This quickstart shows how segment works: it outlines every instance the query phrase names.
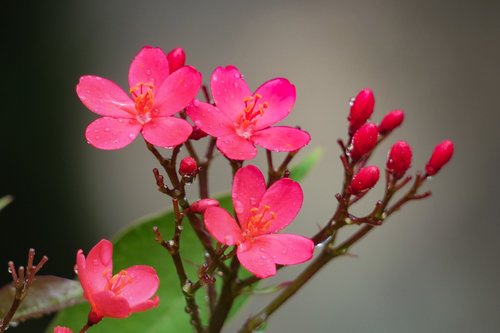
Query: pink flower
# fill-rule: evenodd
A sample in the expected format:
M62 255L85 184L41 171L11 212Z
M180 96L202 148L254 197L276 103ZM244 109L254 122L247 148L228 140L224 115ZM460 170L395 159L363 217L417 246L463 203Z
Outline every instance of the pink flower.
M183 49L179 47L173 49L167 54L167 58L169 65L169 72L171 73L185 65L185 61L186 57L185 53Z
M54 328L54 333L72 333L72 330L70 328L59 326L58 326Z
M147 310L158 305L159 297L155 294L159 285L159 279L154 269L149 266L132 266L112 276L112 258L113 246L110 241L104 239L91 249L86 259L81 249L77 253L77 273L84 292L84 296L89 302L91 306L91 311L89 315L89 320L94 324L100 321L103 317L122 318L128 317L131 313L141 311Z
M296 94L294 85L284 78L277 78L266 82L252 93L237 68L229 66L216 68L211 77L211 89L216 106L194 100L187 110L188 115L201 130L217 138L217 147L228 158L238 160L246 160L254 158L257 153L255 144L270 150L282 152L294 151L303 147L311 140L308 133L296 128L283 126L269 127L286 117L290 112L295 102Z
M144 47L137 55L132 62L129 71L129 81L131 98L113 82L97 76L82 76L76 90L81 101L93 112L102 116L88 126L85 134L88 142L96 148L111 150L124 147L131 143L137 136L141 132L145 140L154 145L168 148L176 146L186 141L192 131L190 124L184 120L171 116L187 106L196 95L201 85L201 75L194 67L184 66L169 74L169 65L166 54L159 48Z
M219 207L220 205L218 201L214 199L208 198L204 198L206 199L201 199L195 202L190 205L190 210L195 213L203 213L207 208L212 207Z
M246 269L260 278L270 277L276 273L276 264L284 265L297 264L307 261L313 256L314 244L310 239L301 236L290 234L276 234L276 232L285 227L294 219L302 206L303 198L302 190L299 184L291 179L285 178L279 180L266 190L265 180L261 171L251 164L238 170L234 177L232 189L232 201L239 223L225 210L219 207L210 207L205 210L204 221L209 232L220 242L228 246L237 245L237 256L240 262Z

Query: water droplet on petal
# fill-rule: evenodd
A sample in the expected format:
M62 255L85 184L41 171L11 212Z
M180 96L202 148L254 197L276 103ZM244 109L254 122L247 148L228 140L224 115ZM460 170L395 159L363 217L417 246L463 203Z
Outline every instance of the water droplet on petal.
M225 234L224 239L225 244L233 244L233 237L230 235L226 235Z
M108 128L107 126L104 130L105 132L109 132L110 130L109 126Z
M145 73L146 71L146 75L149 75L147 76L151 75L151 69L146 69Z
M128 137L131 139L134 139L135 137L135 133L129 133Z
M233 198L233 203L235 211L238 214L242 214L244 210L244 208L242 202Z
M199 101L195 99L195 101L194 99L192 104L197 107L201 104L200 103Z
M75 274L78 274L78 266L76 265L74 265L74 270Z

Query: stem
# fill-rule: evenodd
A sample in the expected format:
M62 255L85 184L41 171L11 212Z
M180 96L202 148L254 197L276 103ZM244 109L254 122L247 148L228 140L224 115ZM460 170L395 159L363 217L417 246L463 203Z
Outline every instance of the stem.
M88 332L87 331L91 326L93 326L93 324L89 322L87 322L82 328L79 332L82 333Z

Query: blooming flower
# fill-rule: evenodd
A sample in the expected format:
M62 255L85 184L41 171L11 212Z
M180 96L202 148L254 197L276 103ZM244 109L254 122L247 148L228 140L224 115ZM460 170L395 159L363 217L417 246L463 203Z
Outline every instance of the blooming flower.
M257 153L255 144L270 150L284 152L295 151L306 145L310 140L309 134L299 129L283 126L269 127L286 117L290 112L295 102L296 94L294 85L284 78L278 78L265 82L252 94L250 90L238 69L232 66L216 68L211 77L211 89L216 106L194 100L187 110L188 115L201 130L217 138L217 147L228 158L238 160L246 160L254 158Z
M280 179L266 190L265 180L261 171L254 166L250 165L238 170L234 177L232 189L232 201L239 223L225 210L219 207L208 207L204 214L204 222L209 232L220 242L229 246L237 245L237 258L245 268L260 278L265 278L276 274L276 264L285 265L301 263L311 259L315 244L309 239L301 236L290 234L276 234L276 232L290 224L300 210L303 200L302 189L298 183L288 178Z
M112 256L113 246L110 241L103 239L95 246L90 251L87 257L85 257L82 250L77 251L76 261L77 273L84 292L84 296L89 302L91 306L91 311L89 315L89 320L94 324L98 322L104 317L121 318L128 317L131 313L146 310L157 306L160 298L155 294L159 284L159 279L153 267L140 265L130 267L112 276Z
M171 116L186 107L196 95L201 85L201 75L194 67L184 66L170 73L167 57L160 48L144 47L137 55L132 62L129 71L129 81L131 98L113 82L101 77L89 75L81 77L76 89L80 100L93 112L102 116L88 126L85 134L88 142L96 148L111 150L125 147L135 139L140 132L146 141L154 145L169 148L180 144L187 140L192 131L190 124L182 119Z

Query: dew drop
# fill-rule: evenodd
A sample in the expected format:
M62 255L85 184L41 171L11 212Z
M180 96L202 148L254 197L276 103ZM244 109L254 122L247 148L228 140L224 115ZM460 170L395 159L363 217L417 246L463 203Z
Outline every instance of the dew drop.
M225 234L224 239L225 244L233 244L233 237L230 235L226 235Z
M110 130L109 126L108 128L107 126L104 130L105 132L109 132Z
M98 135L96 135L95 138L95 140L100 140L100 136Z
M119 144L119 140L116 139L112 142L115 144Z
M74 265L74 270L75 274L78 274L78 266L76 265Z
M353 105L355 101L355 97L352 97L349 102L349 105L352 106L353 106Z
M135 133L129 133L128 137L131 139L134 139L135 137Z
M8 273L12 274L12 270L9 266L8 271Z
M146 75L150 76L151 74L151 69L146 69L145 73L146 71Z
M287 251L286 250L282 250L281 253L282 255L286 255L287 253Z
M239 214L243 213L244 210L242 202L233 198L233 202L234 208L236 213Z
M120 123L123 123L124 121L124 119L120 118L118 118L118 122Z
M193 100L192 104L197 107L201 104L200 103L199 101L195 99L196 100Z

